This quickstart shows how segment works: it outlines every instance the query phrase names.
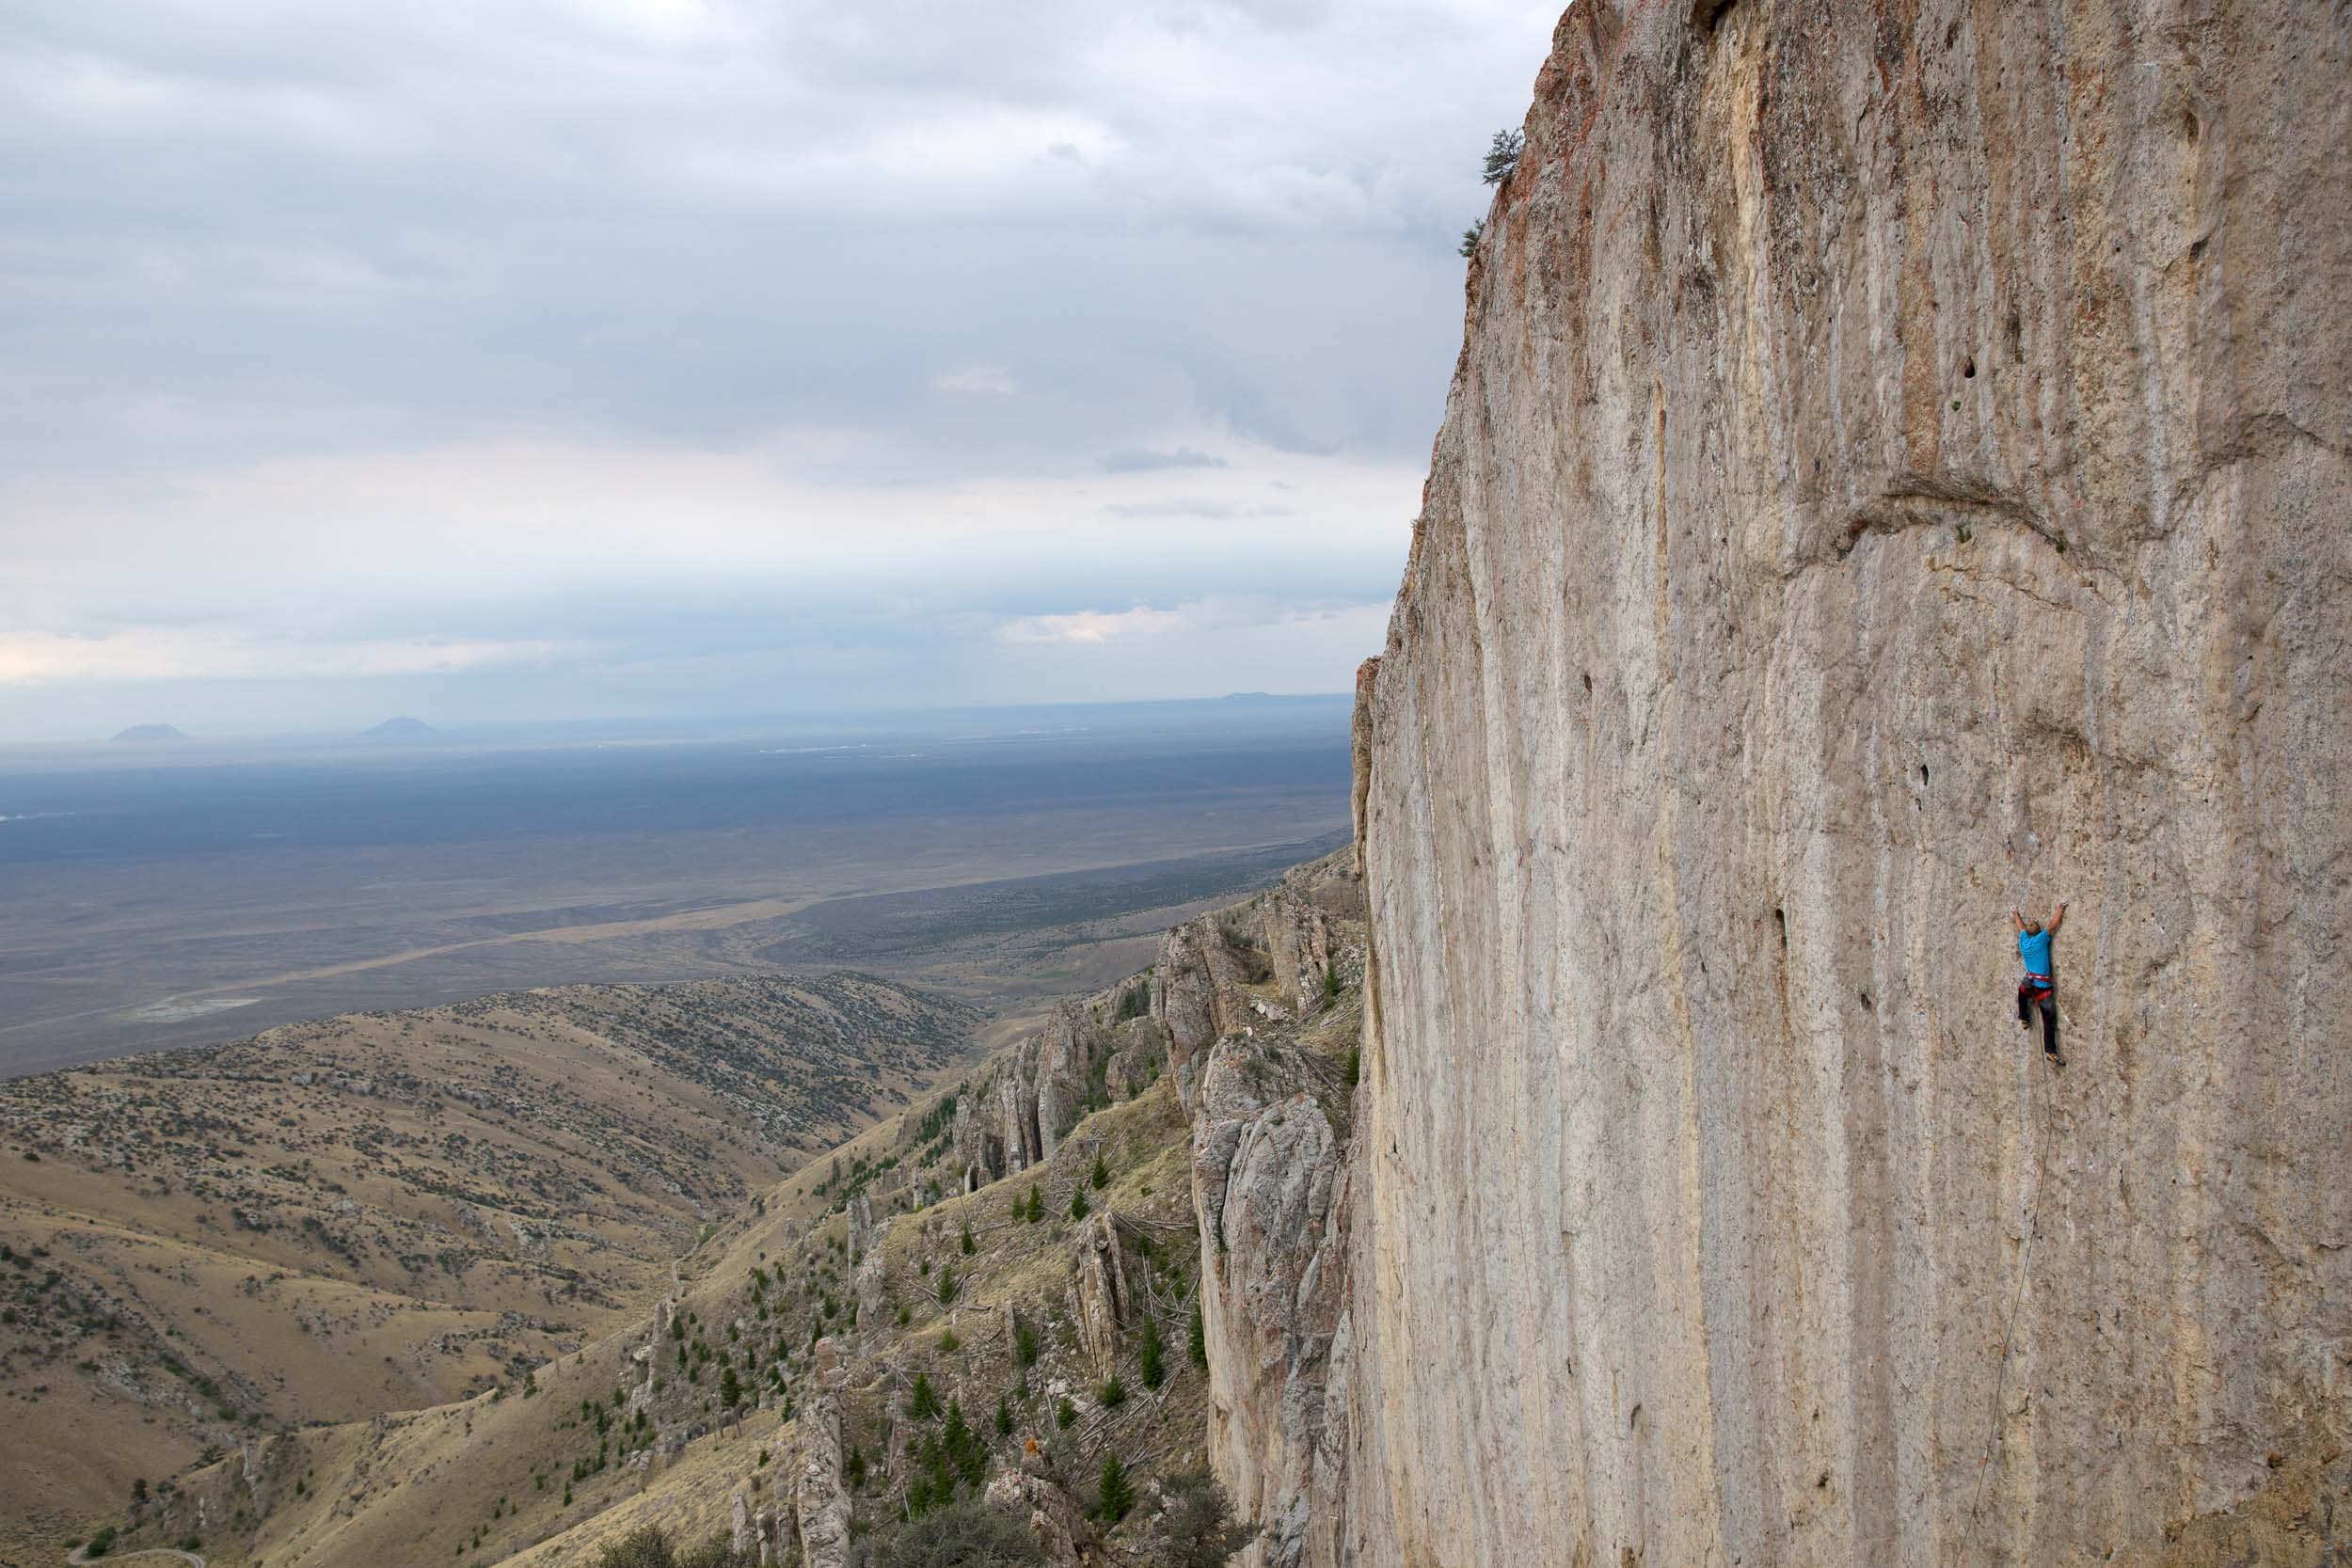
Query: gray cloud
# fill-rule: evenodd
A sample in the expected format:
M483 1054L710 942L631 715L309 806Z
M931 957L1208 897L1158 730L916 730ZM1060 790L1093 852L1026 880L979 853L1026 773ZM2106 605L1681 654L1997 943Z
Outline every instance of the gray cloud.
M1127 518L1200 517L1205 519L1227 520L1245 517L1270 518L1296 515L1296 508L1269 505L1248 505L1200 499L1174 499L1163 501L1109 504L1104 510L1112 515Z
M1268 580L1312 600L1377 602L1392 585L1460 325L1458 230L1486 200L1474 168L1488 132L1518 116L1554 17L1549 7L1408 0L1341 8L1307 0L961 8L905 0L756 8L728 0L92 1L0 4L0 736L116 728L117 702L208 693L254 723L307 721L376 682L422 681L483 703L686 693L748 701L803 659L881 698L929 694L922 648L994 647L993 674L1044 691L1156 673L1089 643L991 641L1009 621L1199 602ZM824 659L897 615L913 651L847 676ZM1226 615L1214 636L1297 652L1311 641L1267 600L1254 626ZM693 612L713 580L745 585L722 637ZM468 644L467 667L415 669L435 639Z
M1173 451L1160 451L1141 450L1112 453L1101 459L1102 467L1109 471L1119 473L1148 472L1192 468L1223 468L1231 467L1227 459L1181 446Z

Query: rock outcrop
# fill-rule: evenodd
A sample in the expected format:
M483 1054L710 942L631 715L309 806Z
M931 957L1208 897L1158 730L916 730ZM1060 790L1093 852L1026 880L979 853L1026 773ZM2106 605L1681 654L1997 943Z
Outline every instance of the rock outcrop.
M869 1196L863 1190L850 1198L845 1209L845 1222L850 1262L855 1267L872 1252L885 1220L878 1224Z
M1075 1257L1068 1293L1070 1313L1081 1345L1099 1377L1110 1373L1119 1353L1120 1326L1132 1320L1135 1311L1119 1234L1108 1212L1098 1212L1082 1227L1074 1247Z
M1223 926L1214 914L1174 928L1164 936L1152 976L1151 1006L1168 1032L1168 1059L1182 1101L1190 1109L1204 1053L1220 1037L1241 1026L1248 1012L1242 997L1247 970Z
M1053 1568L1074 1568L1098 1560L1098 1538L1079 1502L1060 1481L1041 1446L1033 1440L1025 1444L1021 1466L1001 1471L990 1484L984 1497L989 1506L1023 1521L1028 1527Z
M1240 1515L1263 1528L1247 1559L1252 1567L1289 1568L1309 1560L1333 1561L1346 1486L1344 1397L1326 1398L1346 1381L1331 1375L1348 1290L1347 1187L1344 1143L1317 1096L1333 1088L1311 1054L1253 1033L1229 1037L1211 1047L1196 1102L1193 1129L1193 1190L1201 1240L1200 1306L1210 1372L1209 1454Z
M1087 1110L1105 1098L1104 1069L1120 1043L1102 1004L1065 1003L1056 1008L1042 1029L999 1061L959 1100L950 1136L966 1168L966 1187L974 1187L1042 1163Z
M1089 1108L1137 1093L1163 1069L1173 1073L1182 1101L1189 1110L1205 1052L1215 1041L1254 1022L1310 1017L1326 1003L1328 976L1350 961L1332 942L1330 920L1359 910L1351 878L1343 891L1332 891L1336 875L1327 860L1293 872L1283 885L1241 905L1175 927L1163 937L1154 965L1129 985L1089 1001L1057 1006L1042 1029L994 1063L960 1095L949 1135L965 1170L966 1190L1033 1166L1047 1158ZM1259 993L1271 984L1279 1002Z
M844 1480L845 1457L837 1367L839 1354L829 1338L818 1345L818 1387L799 1418L801 1456L795 1497L795 1524L804 1568L842 1568L848 1560L851 1504Z
M2264 1520L2260 1561L2319 1560L2352 1417L2352 998L2344 942L2352 909L2352 25L2342 4L1581 0L1566 14L1470 268L1467 334L1386 650L1363 684L1359 818L1374 944L1350 1196L1344 1560L1368 1564L1926 1564L2220 1561L2238 1517ZM2010 908L2063 899L2058 992L2071 1065L2054 1073L2017 1032Z

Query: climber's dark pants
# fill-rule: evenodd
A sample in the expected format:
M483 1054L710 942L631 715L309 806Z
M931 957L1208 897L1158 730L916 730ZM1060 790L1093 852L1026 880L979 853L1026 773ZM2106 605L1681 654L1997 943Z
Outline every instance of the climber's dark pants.
M2059 1053L2058 1033L2059 1027L2054 991L2041 993L2038 998L2031 987L2020 986L2017 999L2018 1014L2022 1023L2030 1023L2032 1006L2038 1002L2044 1027L2044 1052L2054 1056Z

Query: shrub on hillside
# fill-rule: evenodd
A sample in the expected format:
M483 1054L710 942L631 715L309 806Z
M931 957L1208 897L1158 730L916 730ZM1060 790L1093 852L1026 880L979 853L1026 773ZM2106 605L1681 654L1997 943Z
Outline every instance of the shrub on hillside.
M1220 1484L1205 1470L1193 1470L1163 1480L1164 1504L1144 1533L1144 1560L1152 1568L1219 1568L1258 1536L1258 1529L1232 1521L1230 1501Z
M673 1544L667 1531L659 1526L648 1525L604 1547L596 1560L596 1568L751 1568L755 1560L752 1555L734 1552L725 1535L714 1535L701 1545L681 1550Z
M856 1568L1040 1568L1048 1560L1027 1527L975 1502L963 1501L941 1507L906 1525L872 1535L859 1544L851 1560Z

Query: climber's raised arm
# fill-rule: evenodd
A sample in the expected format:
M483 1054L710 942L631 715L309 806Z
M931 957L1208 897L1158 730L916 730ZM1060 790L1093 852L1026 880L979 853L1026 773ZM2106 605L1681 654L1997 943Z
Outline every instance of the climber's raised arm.
M2017 930L2021 932L2025 929L2026 923L2022 914L2016 908L2012 907L2011 912L2012 920Z
M2060 927L2068 906L2067 901L2060 901L2057 906L2047 923L2047 929L2054 933Z

